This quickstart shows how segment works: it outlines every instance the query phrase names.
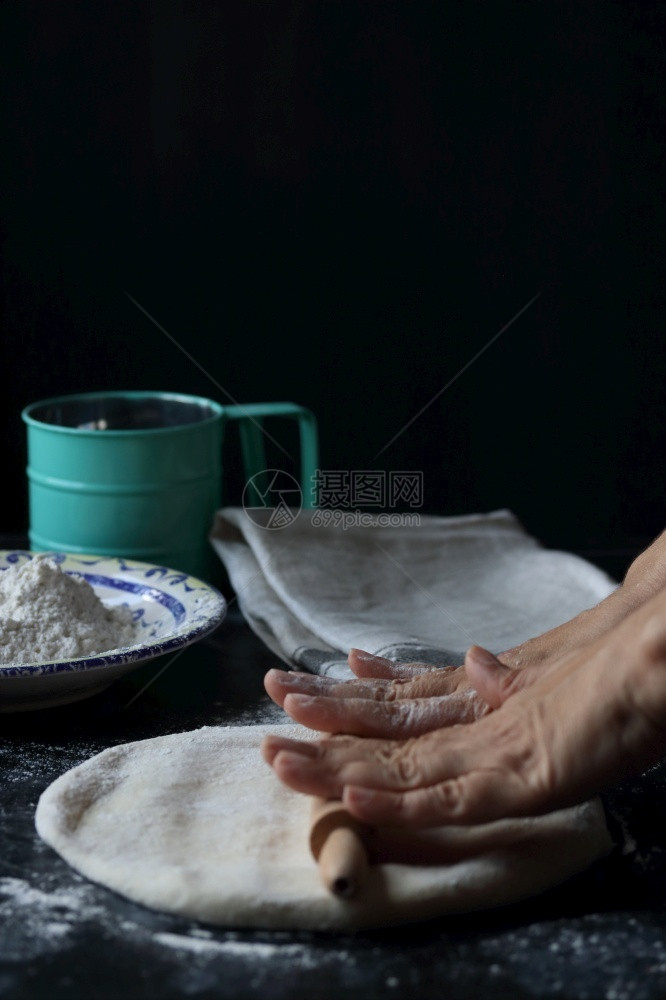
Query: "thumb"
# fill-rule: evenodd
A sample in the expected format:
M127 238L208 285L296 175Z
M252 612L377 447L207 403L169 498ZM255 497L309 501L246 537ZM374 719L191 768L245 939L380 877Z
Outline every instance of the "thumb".
M479 646L474 645L468 649L465 658L465 669L470 682L482 699L493 709L499 708L515 691L525 686L525 682L529 682L525 672L516 670L505 665L491 652Z

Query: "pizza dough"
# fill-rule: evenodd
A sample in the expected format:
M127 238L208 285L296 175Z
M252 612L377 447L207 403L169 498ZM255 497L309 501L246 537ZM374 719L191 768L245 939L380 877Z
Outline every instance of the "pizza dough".
M36 813L37 832L72 866L87 877L149 907L229 927L302 928L346 930L395 924L507 903L532 895L587 867L612 847L599 800L534 819L507 820L468 831L450 827L424 833L424 858L434 841L449 845L454 859L450 864L384 864L372 866L360 897L348 901L330 895L320 883L318 869L308 850L310 799L284 788L261 758L258 747L265 733L278 731L294 738L315 738L308 730L292 725L201 729L110 748L59 777L41 796Z

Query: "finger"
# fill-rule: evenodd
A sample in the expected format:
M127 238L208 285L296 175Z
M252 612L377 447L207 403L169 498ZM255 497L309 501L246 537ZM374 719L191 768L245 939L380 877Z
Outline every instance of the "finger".
M296 721L315 730L332 733L344 733L358 736L401 740L454 725L472 722L486 712L487 708L473 692L469 691L459 695L388 701L379 701L360 698L340 699L289 692L283 703L284 710Z
M382 787L385 781L389 781L389 787L404 787L404 783L392 772L398 767L396 750L401 744L384 740L362 739L352 736L332 736L316 742L303 742L269 734L262 742L261 748L263 757L273 768L280 779L290 787L307 794L340 796L346 783L361 783Z
M288 693L301 693L343 699L348 697L363 698L378 700L392 700L396 697L407 697L409 681L394 681L370 678L366 680L354 679L347 681L341 681L331 678L299 671L285 671L273 668L265 674L264 685L272 699L282 706ZM426 685L422 693L413 695L426 697L437 690L433 683L432 688Z
M265 756L283 778L283 771L275 766L282 750L289 754L289 778L286 782L298 790L310 792L313 786L319 789L315 794L341 794L345 785L357 785L368 788L402 792L414 788L433 785L468 769L470 760L473 755L457 734L465 732L469 727L463 726L426 734L420 737L400 741L350 736L331 736L315 742L286 741L279 737L267 737L265 741Z
M447 668L437 668L426 671L420 671L412 676L374 683L382 683L381 696L386 700L392 700L404 698L413 699L421 699L466 693L474 690L463 668L451 667Z
M519 669L507 666L488 650L475 645L467 650L464 667L470 683L484 701L493 709L497 709L515 693L528 687L536 680L542 680L546 675L562 665L563 661L550 665L541 665Z
M439 669L427 664L415 663L397 663L389 659L359 649L351 648L348 657L348 663L353 672L359 677L372 677L389 679L412 676L417 674Z
M465 658L465 668L470 681L478 693L492 708L497 709L506 699L507 693L516 671L508 667L489 651L479 646L474 645L467 650Z
M272 764L279 751L289 752L313 763L320 762L323 767L327 767L334 772L349 761L359 757L359 747L367 748L369 753L387 745L385 741L360 740L353 736L324 736L319 740L308 739L304 740L281 736L277 733L270 733L263 738L260 745L262 756L267 763Z
M282 707L287 694L306 694L340 699L355 698L382 701L393 701L401 699L441 697L456 692L473 690L459 668L437 668L416 674L412 677L390 679L378 678L356 679L342 681L298 671L269 670L264 679L264 686L271 698Z
M316 743L309 743L282 737L276 734L270 734L265 736L261 743L260 748L263 758L267 763L271 764L278 752L282 750L289 751L310 757L316 758L318 752Z
M276 703L282 706L286 695L292 692L316 695L335 696L343 698L348 695L359 697L374 697L375 689L370 682L361 682L354 680L346 682L341 682L334 679L300 671L285 671L273 668L267 672L264 678L264 685L267 692ZM374 682L378 684L387 682Z
M408 697L425 697L448 694L461 690L468 690L470 686L463 669L457 666L436 667L430 664L418 663L400 663L357 649L351 649L348 658L349 665L353 672L362 680L389 681L393 687L383 689L390 691L395 688L396 693L402 685L409 685Z
M287 693L293 689L298 690L301 686L302 682L291 676L293 672L289 672L273 668L268 670L264 677L264 688L273 701L282 707Z
M278 778L289 787L298 792L322 797L337 798L341 796L343 786L335 772L319 767L316 759L307 757L298 752L293 752L287 749L279 749L273 758L271 764Z
M516 773L488 769L475 771L429 786L398 792L365 787L345 786L342 797L343 803L356 818L368 824L386 824L401 827L433 827L447 824L458 825L470 825L490 822L504 817L537 814L544 809L537 793L532 793Z

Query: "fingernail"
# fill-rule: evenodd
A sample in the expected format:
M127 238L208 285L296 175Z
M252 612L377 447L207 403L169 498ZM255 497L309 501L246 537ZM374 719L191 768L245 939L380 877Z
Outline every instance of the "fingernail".
M277 668L272 668L268 671L266 676L270 675L273 680L280 684L288 684L290 679L290 673L286 671L281 670Z
M467 651L466 656L482 664L495 665L496 661L496 657L490 652L482 647L473 644Z
M315 697L299 693L290 693L287 697L290 705L296 704L296 705L304 708L309 706L316 701Z
M379 660L385 662L393 662L387 660L387 658L362 650L355 648L350 648L350 654L355 654L355 657L363 661L372 662L370 661Z
M347 786L344 791L344 800L350 804L354 804L360 806L366 806L372 803L376 793L373 790L357 786Z
M312 743L302 743L275 735L268 735L264 740L262 745L269 751L275 754L284 752L310 758L316 757L318 752L316 744Z
M306 756L290 750L281 750L274 759L274 763L279 757L279 764L281 768L293 772L302 771L304 765L306 765L309 758Z

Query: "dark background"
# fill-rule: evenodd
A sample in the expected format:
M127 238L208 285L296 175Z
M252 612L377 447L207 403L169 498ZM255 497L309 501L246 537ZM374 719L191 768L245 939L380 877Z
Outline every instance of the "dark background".
M661 3L473 3L341 0L209 2L7 2L2 5L4 116L2 394L2 531L18 531L28 526L22 406L49 395L99 389L162 389L199 393L226 403L225 394L127 299L127 291L238 401L291 399L311 407L319 417L323 469L423 469L427 512L460 513L509 506L545 543L593 552L645 543L666 524L663 299L663 44L665 12ZM538 291L540 298L444 392L439 392ZM377 452L436 395L435 401L377 458Z

